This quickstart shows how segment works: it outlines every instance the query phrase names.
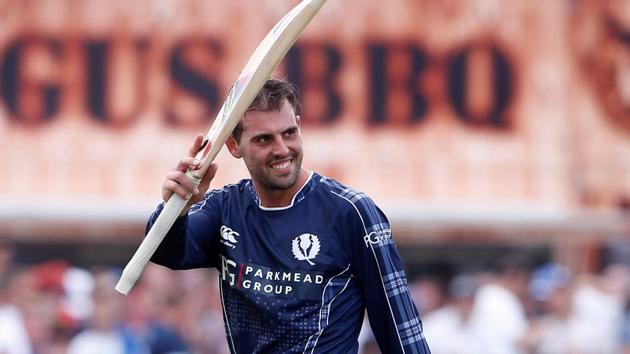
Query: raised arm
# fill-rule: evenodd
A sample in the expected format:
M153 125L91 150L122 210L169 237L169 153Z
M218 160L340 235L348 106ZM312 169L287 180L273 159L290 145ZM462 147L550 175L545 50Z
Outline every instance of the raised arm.
M153 262L174 269L185 269L214 266L216 258L216 239L220 225L220 214L218 210L218 204L212 198L216 196L217 191L206 193L217 170L216 164L211 164L197 187L185 174L188 169L198 168L201 163L193 158L203 142L203 135L197 135L187 155L181 159L172 171L168 172L162 185L162 196L165 203L175 193L184 198L191 198L150 260ZM149 219L145 234L149 231L162 210L164 204L160 204Z

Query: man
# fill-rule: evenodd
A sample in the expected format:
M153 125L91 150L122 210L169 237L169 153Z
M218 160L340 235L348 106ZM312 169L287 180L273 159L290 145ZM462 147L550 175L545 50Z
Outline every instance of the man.
M220 274L220 288L228 345L233 353L358 353L357 339L366 307L375 337L383 353L429 353L418 314L410 295L400 259L395 247L387 219L368 197L337 182L301 167L303 152L297 112L299 104L294 86L282 80L269 78L226 144L232 156L243 159L252 178L205 193L217 169L213 163L197 189L184 174L187 168L197 168L200 164L192 158L204 139L198 135L186 158L181 160L175 171L169 173L163 185L164 201L174 193L184 196L192 195L190 209L184 211L152 258L153 262L175 269L216 267ZM149 228L161 210L161 205L150 219Z

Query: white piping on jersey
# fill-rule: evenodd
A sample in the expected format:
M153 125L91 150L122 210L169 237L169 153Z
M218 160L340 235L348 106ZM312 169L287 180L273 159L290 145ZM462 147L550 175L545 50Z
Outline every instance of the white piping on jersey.
M188 210L188 215L191 215L197 212L203 208L207 202L208 199L206 198L204 198L203 203L200 204L198 208L193 209L193 207L194 205L190 207L189 212Z
M218 192L231 187L238 186L238 184L227 184L221 189L216 189L212 190L205 195L203 201L203 203L199 204L193 204L190 208L187 215L191 215L201 210L205 205L211 196Z
M336 298L344 292L353 276L351 275L346 282L344 286L340 292L336 295L333 298L330 302L328 306L328 313L330 313L330 309L332 308L332 304ZM330 316L329 315L326 319L326 325L330 324L329 323ZM317 343L317 339L315 344L316 345Z
M341 272L331 277L324 288L322 292L322 304L320 308L320 312L318 322L318 331L314 334L309 337L305 346L303 353L304 354L308 348L310 342L313 336L317 336L314 343L311 353L313 353L319 337L323 331L321 327L322 317L322 312L325 306L325 301L324 297L326 292L327 287L328 287L333 279L345 273L350 267L349 263L348 267ZM342 293L346 288L351 278L349 278L344 287L337 295L335 295L329 304L328 312L327 312L330 317L330 306L336 297ZM327 316L326 321L328 325L328 318Z
M307 179L303 185L301 187L293 196L289 205L281 207L266 207L261 204L261 202L260 198L258 198L259 200L258 205L260 209L267 211L276 211L285 210L291 208L294 204L296 196L300 193L309 182L311 179L313 175L313 171L309 171L309 175Z
M230 343L232 348L232 352L236 353L237 352L234 344L228 317L226 311L224 300L222 285L221 280L219 280L219 285L221 301L223 312L228 333L229 343L229 345Z
M326 318L326 325L328 326L331 313L332 304L335 299L344 292L352 278L352 277L353 276L349 277L341 291L338 294L334 296L328 305L328 309L327 311L328 315ZM318 332L318 336L316 337L315 342L311 351L311 354L313 354L317 344L318 340L323 332L323 329L321 329L321 322L320 325L320 331Z
M404 354L405 352L404 346L400 335L391 304L388 296L387 295L387 291L383 279L383 275L374 249L372 244L370 242L370 247L374 256L376 265L378 269L385 297L387 301L391 316L392 320L394 323L394 328L396 328L396 332L401 346L402 353ZM351 204L354 208L358 215L361 221L366 235L368 234L366 225L357 207L352 201L345 197L333 191L329 191L333 194L345 200Z

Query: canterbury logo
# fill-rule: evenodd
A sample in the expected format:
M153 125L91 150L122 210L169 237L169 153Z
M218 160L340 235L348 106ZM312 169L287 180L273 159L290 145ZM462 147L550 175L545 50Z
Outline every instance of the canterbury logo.
M220 228L221 239L222 238L221 242L225 245L232 248L235 248L238 241L235 237L240 236L238 232L234 231L230 228L224 225Z
M316 264L310 261L315 258L318 254L320 250L320 242L317 236L315 235L305 233L295 238L292 242L292 250L294 257L298 260L303 260L307 261L311 266Z

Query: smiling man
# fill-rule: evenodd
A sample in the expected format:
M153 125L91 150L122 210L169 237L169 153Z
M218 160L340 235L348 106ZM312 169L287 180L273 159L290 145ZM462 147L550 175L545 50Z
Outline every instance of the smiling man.
M206 193L217 170L216 164L211 166L197 189L185 175L185 170L200 166L192 157L202 144L203 136L197 136L188 154L165 179L161 193L165 201L174 193L193 197L152 258L153 262L175 269L214 267L219 271L221 295L228 344L232 353L357 353L359 333L366 308L375 338L383 353L429 353L419 316L408 289L406 277L385 215L366 195L302 167L303 148L298 116L299 103L295 87L283 80L269 78L226 144L233 157L244 159L251 178ZM149 220L148 229L163 209L161 204Z

